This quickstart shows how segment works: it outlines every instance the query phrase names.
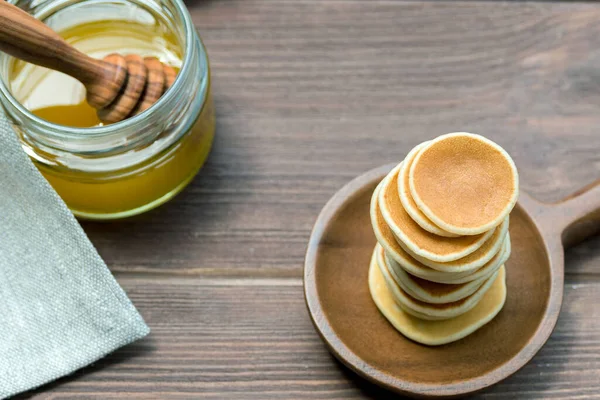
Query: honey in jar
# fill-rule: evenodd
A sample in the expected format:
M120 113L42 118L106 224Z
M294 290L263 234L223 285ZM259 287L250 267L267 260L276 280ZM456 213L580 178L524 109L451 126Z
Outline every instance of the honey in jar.
M210 89L210 77L207 56L184 7L178 2L163 16L152 7L145 8L141 4L82 1L51 14L46 22L70 44L92 57L99 58L114 52L155 57L180 72L172 87L148 110L124 121L104 126L96 115L96 110L86 103L84 86L74 79L63 74L17 60L11 59L1 72L7 87L2 87L2 103L15 124L25 149L41 172L77 217L89 219L114 219L138 214L166 202L186 186L205 162L212 144L215 122Z

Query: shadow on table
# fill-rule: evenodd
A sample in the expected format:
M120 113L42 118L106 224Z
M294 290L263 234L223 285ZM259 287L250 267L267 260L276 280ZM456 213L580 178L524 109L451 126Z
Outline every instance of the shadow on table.
M208 5L211 3L215 2L217 0L184 0L184 4L185 3L187 7L198 7L206 5Z
M70 375L64 377L33 390L23 393L11 398L17 400L31 399L37 396L50 394L55 389L60 390L69 391L68 387L70 383L89 378L95 374L100 373L104 370L116 367L120 364L130 362L137 358L143 358L148 356L153 352L155 347L151 337L147 337L114 352L90 365L79 370ZM68 386L63 388L63 385Z

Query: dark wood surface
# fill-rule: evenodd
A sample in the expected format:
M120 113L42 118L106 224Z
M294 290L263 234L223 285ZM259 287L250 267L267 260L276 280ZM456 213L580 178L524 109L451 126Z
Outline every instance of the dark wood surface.
M41 399L122 398L126 396L144 398L281 399L317 399L381 398L388 395L345 370L332 358L311 325L304 303L301 278L304 254L310 230L322 206L336 190L353 177L373 167L402 159L411 146L440 134L460 130L483 134L502 145L513 157L520 172L522 189L542 200L555 201L600 177L600 5L591 3L410 2L384 1L188 0L188 5L211 56L218 123L216 143L207 165L186 191L166 206L130 221L107 224L84 223L85 230L151 327L152 335L73 375L23 397ZM595 237L565 253L566 280L564 306L555 332L540 353L520 372L480 396L492 398L600 398L600 237Z

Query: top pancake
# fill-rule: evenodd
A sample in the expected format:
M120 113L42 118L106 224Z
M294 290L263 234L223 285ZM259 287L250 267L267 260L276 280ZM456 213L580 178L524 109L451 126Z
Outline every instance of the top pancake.
M462 283L476 279L486 274L481 275L471 279L467 276L479 272L479 270L474 273L469 271L458 273L443 272L430 268L416 260L410 255L400 246L393 233L385 221L380 209L378 200L381 187L383 182L380 182L373 194L370 206L370 214L372 225L377 241L384 249L386 254L410 273L421 278L440 283L454 283L458 280ZM482 269L487 267L485 265Z
M466 256L479 249L493 233L494 229L478 235L454 237L452 238L439 236L425 230L418 225L408 214L403 207L398 194L398 173L402 162L384 178L379 193L379 205L384 219L393 232L397 239L413 253L419 256L438 262L450 262Z
M458 235L445 231L436 225L420 210L410 194L409 181L409 171L415 157L429 142L424 142L414 148L408 154L405 158L399 172L398 181L398 190L401 202L406 211L417 224L427 231L440 236L449 237L456 237Z
M412 197L420 210L436 225L446 231L460 235L476 235L491 230L503 221L515 205L518 194L518 172L510 156L498 145L482 136L460 132L441 136L431 141L416 155L409 172L409 184Z

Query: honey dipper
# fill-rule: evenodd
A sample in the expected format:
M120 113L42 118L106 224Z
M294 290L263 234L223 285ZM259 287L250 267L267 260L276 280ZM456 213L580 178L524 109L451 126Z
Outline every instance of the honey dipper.
M64 73L78 80L85 86L87 102L97 110L97 115L103 123L115 123L145 110L158 100L167 88L171 86L177 73L170 66L163 64L155 57L143 57L132 54L124 56L116 53L110 54L101 60L89 57L65 42L57 33L37 19L15 6L4 1L0 0L0 50L24 61Z

